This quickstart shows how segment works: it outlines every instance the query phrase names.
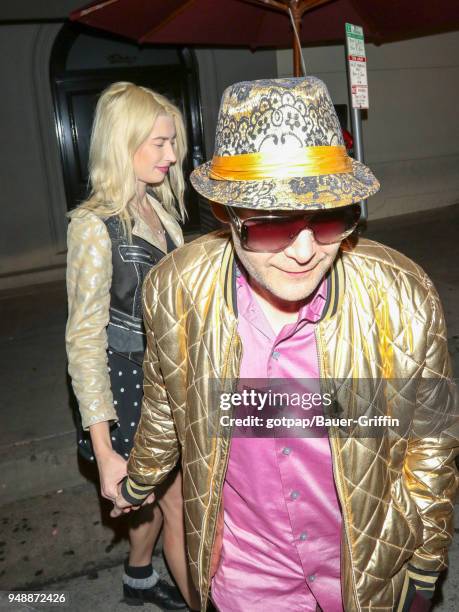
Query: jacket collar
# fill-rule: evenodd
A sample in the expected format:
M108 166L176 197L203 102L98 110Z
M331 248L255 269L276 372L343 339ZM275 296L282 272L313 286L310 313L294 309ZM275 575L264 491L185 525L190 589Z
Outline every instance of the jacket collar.
M234 249L231 238L229 238L224 249L220 270L220 281L223 288L224 296L225 301L229 309L237 319L236 281L236 266Z
M184 243L182 231L179 224L173 216L164 209L162 205L149 194L147 194L147 198L157 214L163 226L171 238L176 247L182 246ZM162 249L154 233L150 229L148 225L133 211L134 220L134 224L132 232L135 235L145 240L160 250Z
M333 317L340 309L344 292L345 281L344 268L340 251L327 275L327 295L325 304L320 321ZM220 278L223 288L225 300L228 307L237 319L236 278L236 264L234 248L230 238L224 248L220 271Z
M344 267L341 255L341 251L340 250L332 266L327 275L327 298L320 321L333 317L336 313L340 311L344 293L345 283Z

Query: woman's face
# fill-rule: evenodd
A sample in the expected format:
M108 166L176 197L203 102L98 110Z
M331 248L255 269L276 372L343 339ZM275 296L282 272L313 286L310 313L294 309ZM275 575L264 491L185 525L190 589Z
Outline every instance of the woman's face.
M176 131L173 119L167 115L160 115L157 118L151 132L145 141L139 146L134 155L133 162L134 172L138 183L143 184L160 184L164 179L168 171L170 166L176 162Z

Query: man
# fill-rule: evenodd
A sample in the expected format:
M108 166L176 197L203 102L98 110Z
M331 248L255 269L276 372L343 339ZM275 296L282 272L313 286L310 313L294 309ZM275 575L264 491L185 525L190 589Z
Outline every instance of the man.
M324 84L315 78L247 82L234 85L224 93L218 121L214 159L195 170L191 179L198 192L213 202L213 211L230 229L205 236L167 257L152 273L143 289L149 343L145 360L145 395L141 421L114 516L141 504L181 458L183 473L187 541L191 570L205 610L210 596L220 611L381 610L427 609L439 572L446 567L457 473L453 465L457 444L457 407L452 389L443 315L436 291L422 270L401 254L371 241L350 239L359 219L359 201L375 193L380 185L366 166L346 156L335 111ZM236 434L244 420L230 422L230 414L215 389L215 381L236 381L240 398L250 378L267 391L251 413L261 414L270 381L287 381L295 391L305 387L319 392L320 404L314 415L345 417L345 426L332 420L325 435L319 435L305 416L310 405L296 410L294 436L284 424L271 436L265 434L269 418L260 418L249 437ZM373 428L362 427L361 416L372 419ZM387 424L395 416L402 425Z

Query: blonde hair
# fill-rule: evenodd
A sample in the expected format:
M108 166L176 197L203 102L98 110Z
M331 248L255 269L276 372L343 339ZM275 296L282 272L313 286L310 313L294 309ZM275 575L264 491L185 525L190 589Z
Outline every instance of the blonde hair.
M79 206L77 210L89 210L103 218L119 216L126 235L131 238L131 217L130 205L136 197L136 178L133 166L133 157L138 148L149 136L159 115L167 115L173 119L176 131L176 152L177 162L171 166L168 174L160 185L151 185L148 190L160 201L166 210L176 218L183 221L186 214L184 202L185 185L182 166L186 153L186 135L182 115L176 106L163 96L149 89L126 82L116 82L109 86L101 95L97 103L91 136L89 156L89 175L91 190L89 198Z

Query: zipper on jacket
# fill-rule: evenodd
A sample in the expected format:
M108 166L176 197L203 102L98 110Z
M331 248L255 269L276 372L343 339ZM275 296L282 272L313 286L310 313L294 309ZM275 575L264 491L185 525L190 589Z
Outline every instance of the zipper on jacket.
M222 491L224 484L224 478L223 476L218 493L218 498L217 513L215 523L212 534L209 559L208 584L205 595L204 600L207 604L211 583L211 578L210 574L211 570L212 553L214 548L215 542L216 530L222 499ZM225 360L222 378L226 377L228 367L228 363L235 350L235 348L238 344L238 337L236 333L237 329L237 322L236 320L231 337L227 357ZM223 475L226 474L230 453L229 451L231 442L231 438L230 438L223 468ZM206 530L207 512L202 532L203 534L202 540L204 541L205 537L204 536ZM202 560L203 548L202 546L199 563L202 568ZM215 464L217 464L220 456L216 456ZM217 434L217 441L220 434L220 428ZM217 453L219 455L220 451L218 449ZM212 486L210 488L212 491Z
M205 596L205 602L207 602L209 598L209 594L211 585L211 569L212 553L215 545L216 529L218 521L218 517L220 510L222 502L222 491L224 484L224 477L223 477L218 493L218 499L217 512L214 529L213 530L211 540L209 563L208 580L208 584ZM230 453L229 451L231 440L230 440L224 463L223 474L226 474L227 466L228 466Z
M347 544L351 566L351 578L354 600L358 610L360 611L361 607L358 599L353 566L352 553L352 549L350 543L350 539L349 528L346 519L345 503L343 503L344 497L342 484L337 463L337 451L333 436L329 438L330 442L332 462L333 466L333 472L335 481L342 510L342 516L344 528L346 544ZM319 331L319 326L316 326L315 332L317 352L317 356L319 368L320 386L322 389L323 381L325 380L324 375L323 351L322 340ZM332 430L334 430L337 436L337 428L333 427ZM345 603L345 599L343 596L343 606ZM332 389L333 395L335 395L335 390ZM343 567L343 563L341 563L341 567Z

